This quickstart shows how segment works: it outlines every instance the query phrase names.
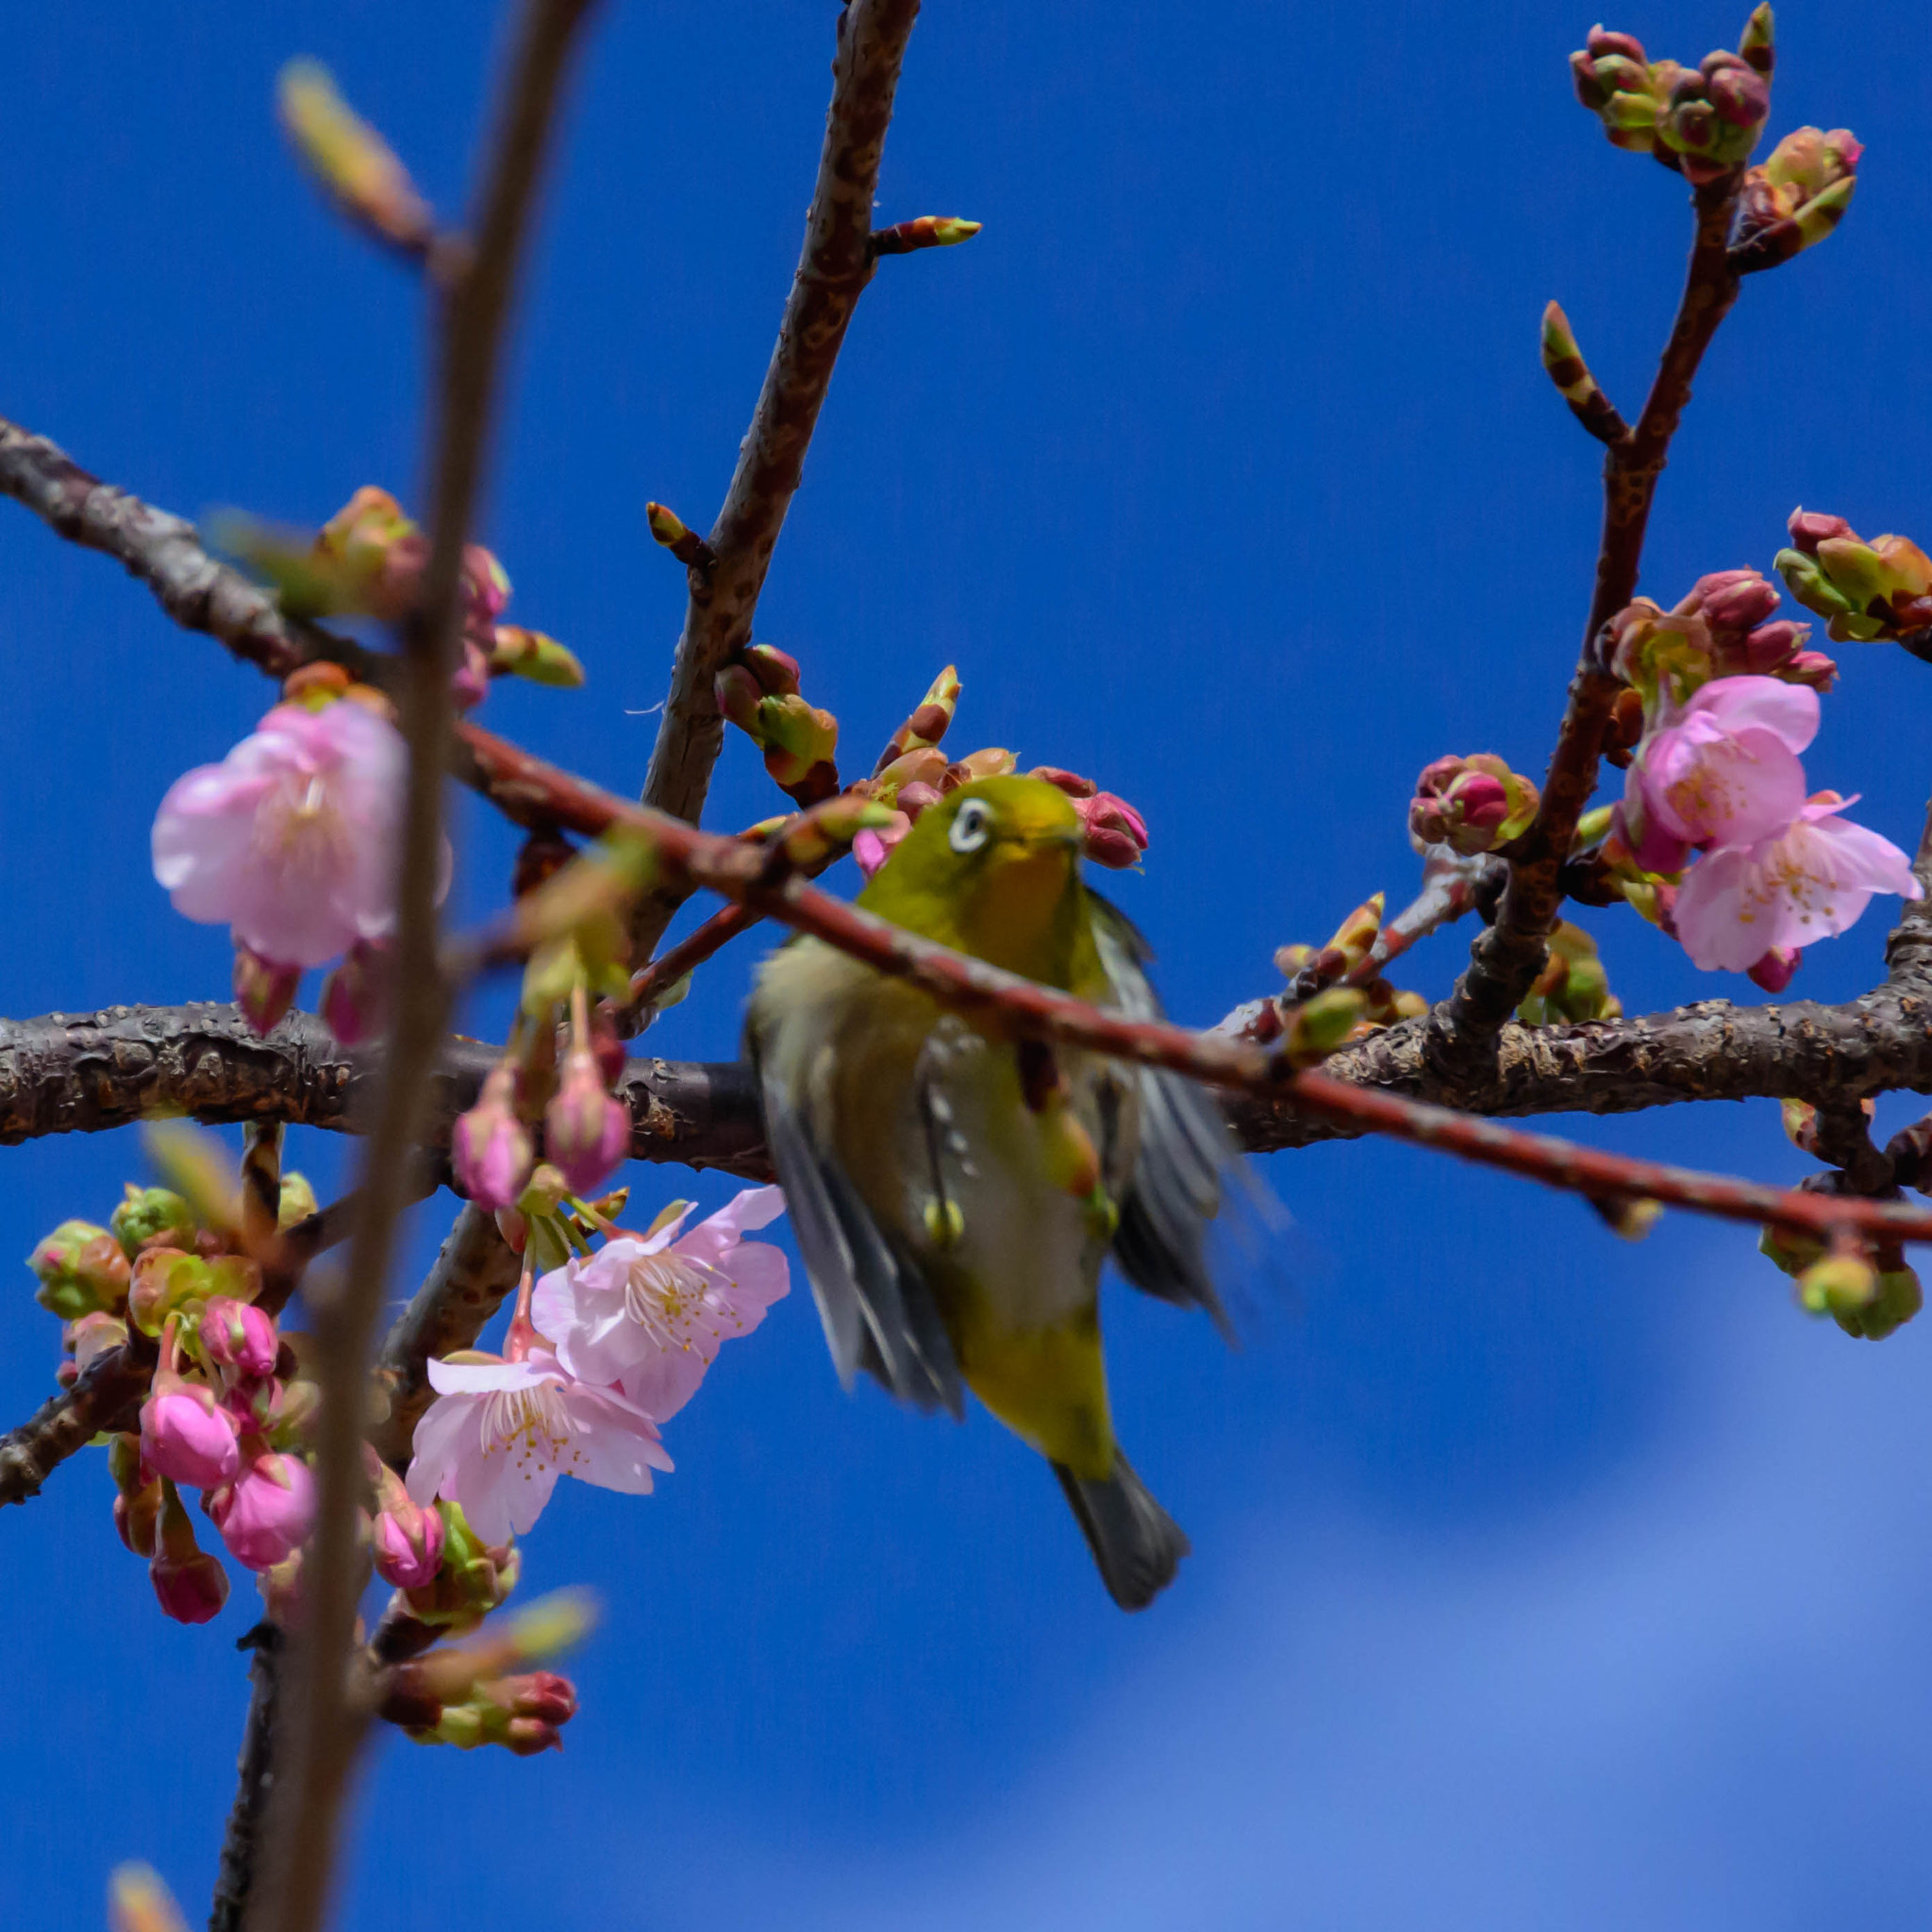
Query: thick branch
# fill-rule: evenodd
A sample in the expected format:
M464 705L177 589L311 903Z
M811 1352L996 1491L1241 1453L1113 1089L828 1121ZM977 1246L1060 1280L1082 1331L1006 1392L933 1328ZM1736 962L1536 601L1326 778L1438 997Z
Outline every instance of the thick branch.
M1693 191L1696 231L1681 304L1643 411L1628 436L1610 444L1605 461L1605 512L1594 586L1578 663L1535 821L1509 855L1511 874L1495 921L1474 943L1470 963L1450 999L1431 1018L1431 1051L1446 1064L1478 1058L1542 969L1546 940L1563 897L1557 880L1582 812L1595 788L1603 732L1620 686L1600 659L1597 646L1604 625L1634 597L1654 492L1703 355L1736 297L1739 282L1726 255L1741 173L1733 171Z
M196 1004L171 1008L118 1007L89 1015L52 1014L25 1022L0 1021L0 1145L58 1133L120 1128L155 1116L186 1114L211 1125L261 1119L345 1132L361 1132L381 1056L372 1049L343 1049L314 1016L291 1012L266 1039L253 1034L234 1005ZM749 1070L736 1062L704 1063L632 1058L616 1089L633 1114L631 1158L720 1169L756 1180L771 1177ZM431 1088L423 1141L431 1147L445 1146L455 1116L472 1103L501 1049L477 1041L452 1038L444 1042Z
M840 16L832 99L803 250L772 358L720 515L708 541L715 561L691 568L690 603L642 795L644 804L696 823L723 740L723 721L713 698L713 678L732 655L751 641L753 615L852 313L872 272L872 208L903 55L918 11L918 0L852 0ZM641 905L633 925L634 958L648 958L678 902L655 895Z

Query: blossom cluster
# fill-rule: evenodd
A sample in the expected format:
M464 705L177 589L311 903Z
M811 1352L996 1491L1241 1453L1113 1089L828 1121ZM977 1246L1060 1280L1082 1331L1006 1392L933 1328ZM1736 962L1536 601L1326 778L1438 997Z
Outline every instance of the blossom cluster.
M1621 613L1609 628L1610 664L1641 698L1643 721L1606 852L1626 871L1626 896L1676 937L1700 969L1746 972L1773 992L1788 985L1806 946L1850 928L1877 891L1922 895L1906 853L1841 814L1853 801L1832 791L1810 792L1801 758L1819 729L1821 691L1829 691L1837 667L1805 646L1807 626L1772 618L1779 594L1754 570L1707 575L1671 614L1645 600Z
M299 1339L282 1333L275 1317L258 1305L263 1272L236 1229L199 1223L187 1199L166 1188L130 1188L106 1228L76 1220L63 1223L29 1257L42 1305L65 1316L63 1375L78 1375L107 1350L129 1343L131 1330L158 1344L158 1361L135 1430L114 1438L109 1446L117 1528L128 1550L146 1558L161 1609L182 1623L204 1623L221 1610L228 1592L221 1561L199 1548L180 1491L199 1490L203 1509L231 1558L265 1578L291 1564L311 1524L315 1492L306 1450L316 1406L316 1386L302 1374ZM300 1175L282 1181L281 1220L286 1226L314 1210L314 1195Z
M531 1254L542 1224L556 1228L556 1213L523 1218L527 1268L503 1357L470 1351L430 1363L429 1378L439 1396L418 1425L407 1490L419 1506L457 1505L476 1534L500 1543L532 1527L563 1474L627 1494L649 1492L656 1473L672 1469L659 1429L690 1401L725 1341L750 1333L790 1288L787 1257L774 1246L743 1239L784 1212L780 1189L749 1189L687 1232L690 1205L675 1203L642 1234L625 1231L589 1208L607 1237L596 1252L576 1253L538 1278Z

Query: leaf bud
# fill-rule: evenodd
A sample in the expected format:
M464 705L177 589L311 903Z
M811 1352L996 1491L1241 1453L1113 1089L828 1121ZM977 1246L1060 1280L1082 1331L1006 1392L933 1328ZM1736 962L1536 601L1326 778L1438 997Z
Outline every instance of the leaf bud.
M376 131L354 113L338 92L329 71L311 59L297 59L284 66L278 80L278 108L283 125L301 158L328 194L351 216L382 239L409 252L425 251L434 238L433 216L399 158Z
M498 625L494 627L489 663L492 672L519 676L532 683L569 690L582 687L586 681L582 663L564 644L543 633L518 625Z
M1366 995L1358 989L1331 987L1304 1001L1286 1008L1283 1014L1284 1025L1279 1051L1297 1069L1317 1065L1342 1044L1364 1015L1368 1003Z
M27 1263L41 1283L35 1297L40 1306L68 1322L96 1310L118 1310L125 1305L129 1281L129 1261L112 1235L92 1224L72 1219L61 1224L37 1245Z
M197 1226L186 1199L168 1189L157 1187L140 1188L129 1182L125 1189L125 1198L110 1216L110 1229L131 1261L147 1243L162 1238L171 1246L185 1248L193 1244Z

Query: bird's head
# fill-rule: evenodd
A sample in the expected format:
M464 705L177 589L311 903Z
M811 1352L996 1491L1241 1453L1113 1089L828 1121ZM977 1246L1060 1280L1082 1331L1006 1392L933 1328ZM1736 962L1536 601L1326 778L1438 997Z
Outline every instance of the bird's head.
M894 922L1035 977L1058 978L1058 953L1077 909L1076 880L1085 827L1068 794L1042 779L1010 774L967 783L923 812L860 896L860 904Z

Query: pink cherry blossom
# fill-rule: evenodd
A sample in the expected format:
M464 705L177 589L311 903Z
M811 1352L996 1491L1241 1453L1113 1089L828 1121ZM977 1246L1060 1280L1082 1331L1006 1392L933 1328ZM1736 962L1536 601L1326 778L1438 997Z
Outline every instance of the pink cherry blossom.
M411 1499L425 1508L440 1495L461 1506L473 1528L485 1543L501 1544L532 1527L562 1474L627 1493L649 1493L654 1471L673 1468L652 1419L617 1391L575 1380L548 1351L538 1350L520 1361L430 1361L427 1374L439 1396L419 1424L407 1484Z
M382 938L392 927L393 845L406 762L405 745L393 724L358 703L344 698L312 711L298 704L280 704L220 763L192 770L174 784L161 804L152 832L153 871L178 911L197 922L230 924L236 941L268 962L302 968L322 964L358 941Z
M1747 845L1773 836L1793 822L1805 803L1805 775L1798 757L1817 732L1820 708L1816 691L1770 677L1746 675L1710 680L1650 733L1627 772L1623 824L1639 865L1663 874L1682 869L1692 848L1705 845Z
M718 1213L681 1235L685 1215L647 1238L621 1237L610 1241L590 1260L575 1259L538 1281L531 1307L537 1327L553 1340L562 1364L590 1382L620 1384L628 1399L661 1423L688 1403L725 1340L748 1333L761 1322L767 1308L789 1291L789 1267L783 1252L768 1244L743 1241L743 1232L764 1226L785 1210L781 1189L767 1187L742 1191Z
M1745 972L1777 949L1799 949L1847 929L1860 917L1874 891L1893 892L1913 900L1923 896L1907 855L1878 834L1837 815L1841 807L1855 802L1825 791L1802 807L1792 823L1753 844L1725 846L1708 853L1690 869L1677 893L1673 915L1677 935L1698 968Z
M297 1456L270 1451L256 1457L234 1481L210 1493L206 1500L208 1512L231 1555L251 1571L261 1572L275 1567L301 1545L313 1524L316 1485L307 1463Z
M423 1507L405 1496L376 1514L373 1524L374 1565L378 1574L395 1588L407 1590L425 1587L434 1580L440 1568L446 1530L441 1514L434 1507Z

